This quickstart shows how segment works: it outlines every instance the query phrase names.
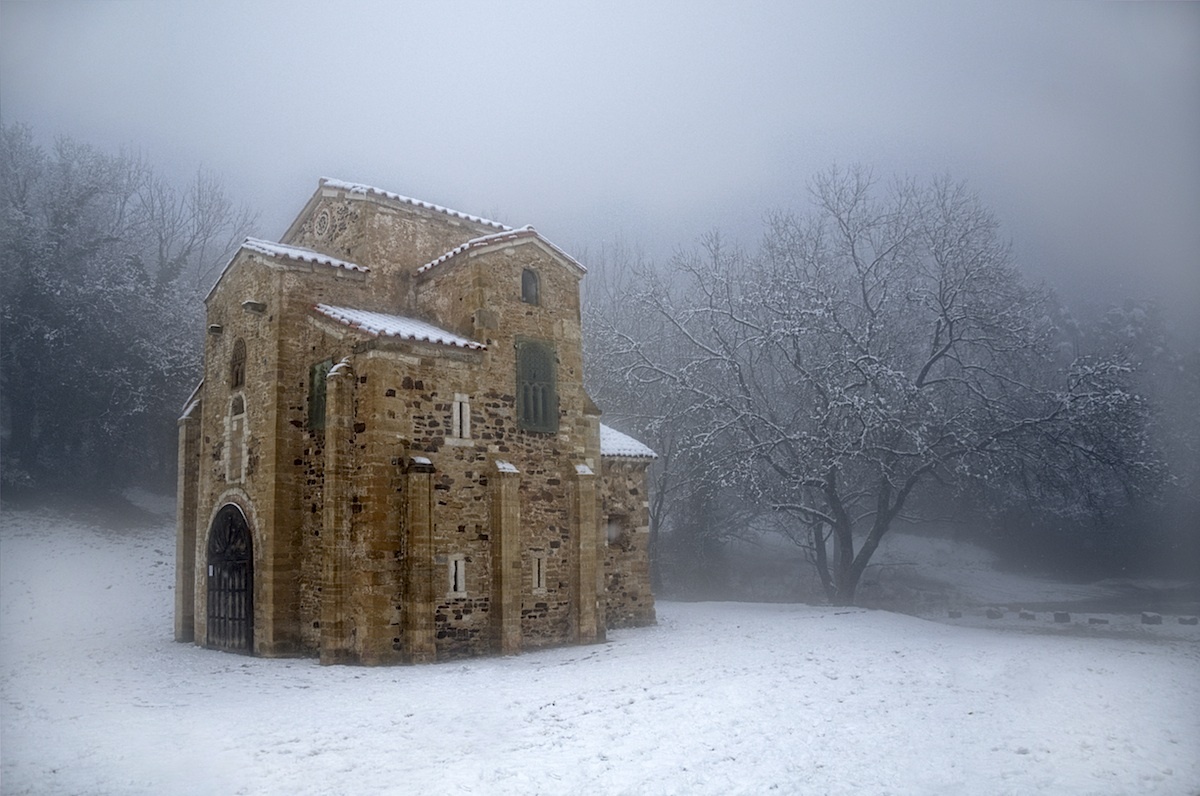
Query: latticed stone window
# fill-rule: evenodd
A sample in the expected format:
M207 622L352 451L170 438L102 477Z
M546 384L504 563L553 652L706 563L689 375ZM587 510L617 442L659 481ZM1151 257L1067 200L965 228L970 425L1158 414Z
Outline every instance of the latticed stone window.
M554 347L545 342L524 340L517 343L517 412L518 426L526 430L552 433L558 431L558 405L556 389L556 361Z
M325 426L326 404L326 378L333 364L331 359L327 359L310 366L308 417L308 426L310 430L315 431L323 430Z
M535 305L539 305L539 294L540 282L538 273L532 269L527 268L522 271L521 288L521 298L522 302Z
M246 347L243 339L239 338L235 341L230 362L230 385L232 389L237 389L243 387L245 383L246 365Z

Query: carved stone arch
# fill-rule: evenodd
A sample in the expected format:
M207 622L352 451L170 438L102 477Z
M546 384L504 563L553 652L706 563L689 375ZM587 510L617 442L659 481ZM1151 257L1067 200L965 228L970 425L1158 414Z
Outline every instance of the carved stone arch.
M215 502L209 514L207 528L203 542L206 546L213 524L219 512L228 505L233 505L239 510L245 519L253 537L252 541L255 548L256 567L262 563L259 557L262 541L257 511L253 500L244 488L233 486L222 491Z

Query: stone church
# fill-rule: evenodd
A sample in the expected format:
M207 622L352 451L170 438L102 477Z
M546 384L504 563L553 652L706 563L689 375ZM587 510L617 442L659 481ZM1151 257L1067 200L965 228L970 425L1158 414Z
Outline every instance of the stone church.
M264 656L316 655L322 663L420 662L602 640L607 629L655 622L649 579L646 469L655 454L646 446L600 423L600 412L584 390L579 286L585 268L531 227L516 228L366 186L324 179L279 243L246 239L208 295L203 379L180 417L175 637L207 647Z

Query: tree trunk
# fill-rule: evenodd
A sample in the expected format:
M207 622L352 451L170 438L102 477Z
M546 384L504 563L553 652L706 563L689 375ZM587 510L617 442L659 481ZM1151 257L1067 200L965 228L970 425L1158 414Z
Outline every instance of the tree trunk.
M856 592L862 572L851 566L840 572L834 593L830 599L831 604L838 607L851 606L855 603Z
M825 536L823 532L824 524L816 521L811 527L812 541L816 560L815 564L827 599L834 600L836 592L833 579L829 570Z

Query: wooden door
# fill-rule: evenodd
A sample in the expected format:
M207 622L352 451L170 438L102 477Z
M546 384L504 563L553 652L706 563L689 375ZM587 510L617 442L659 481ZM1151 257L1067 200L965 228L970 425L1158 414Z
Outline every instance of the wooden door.
M217 514L209 535L207 562L208 583L207 594L207 647L248 654L253 652L253 560L252 539L245 516L237 506L227 504Z

